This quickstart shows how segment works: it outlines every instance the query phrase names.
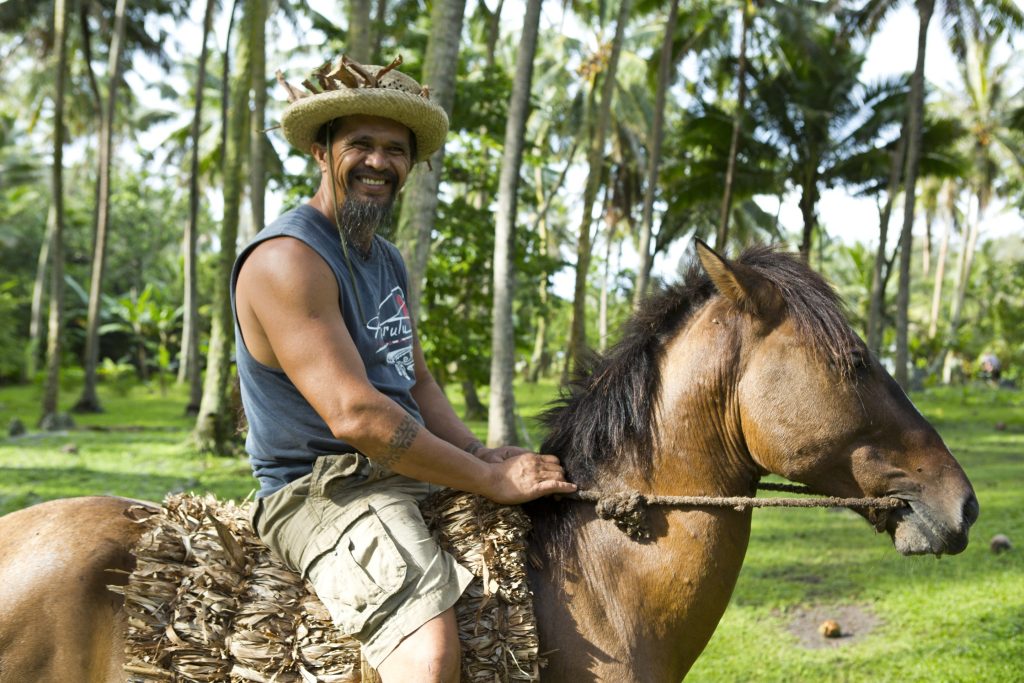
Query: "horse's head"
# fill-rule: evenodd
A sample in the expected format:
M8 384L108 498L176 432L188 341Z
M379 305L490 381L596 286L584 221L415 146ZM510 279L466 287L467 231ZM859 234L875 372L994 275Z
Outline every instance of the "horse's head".
M697 255L721 297L713 297L692 322L710 343L724 343L718 335L729 335L737 356L727 359L735 398L729 407L743 446L758 468L804 483L820 493L850 497L897 497L908 504L894 511L870 511L863 514L880 530L888 530L898 551L904 554L957 554L967 546L969 528L978 516L979 505L966 475L939 436L847 324L835 293L820 277L795 257L763 249L730 262L701 243Z

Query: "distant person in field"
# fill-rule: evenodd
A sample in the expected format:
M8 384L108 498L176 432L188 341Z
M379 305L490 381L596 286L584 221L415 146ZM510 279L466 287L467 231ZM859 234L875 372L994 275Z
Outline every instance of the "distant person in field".
M992 353L984 353L980 359L980 376L985 379L997 382L1001 379L1001 363L997 356Z
M547 494L572 492L557 458L510 447L485 448L458 417L429 372L406 301L410 283L397 247L380 235L391 228L394 202L413 167L443 145L449 123L444 111L414 79L390 67L364 66L345 60L314 71L315 94L302 93L278 76L290 97L280 123L288 143L314 158L321 175L316 195L263 229L238 257L232 277L232 301L236 316L237 361L243 405L250 425L246 445L260 487L253 515L254 529L277 555L310 580L339 628L361 642L364 656L386 682L459 681L459 646L453 607L472 575L435 544L419 513L419 501L441 486L480 494L500 503L522 503Z

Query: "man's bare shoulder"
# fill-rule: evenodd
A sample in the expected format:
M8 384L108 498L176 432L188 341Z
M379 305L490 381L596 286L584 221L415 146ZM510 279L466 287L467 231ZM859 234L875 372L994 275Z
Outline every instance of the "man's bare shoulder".
M237 287L240 296L253 304L265 296L275 299L282 298L287 300L300 299L308 306L320 301L337 301L336 281L330 268L321 256L312 248L301 240L291 237L283 236L270 239L254 247L239 271ZM259 292L257 299L252 298Z
M255 246L242 265L239 272L239 286L246 280L251 281L255 280L269 284L280 282L298 283L304 281L316 281L329 277L333 282L333 276L329 267L322 257L311 247L299 239L287 236L282 236L270 239Z
M314 249L300 239L284 235L269 239L255 246L246 259L242 266L243 270L250 266L252 270L291 268L297 268L306 269L316 262L326 266L323 260Z

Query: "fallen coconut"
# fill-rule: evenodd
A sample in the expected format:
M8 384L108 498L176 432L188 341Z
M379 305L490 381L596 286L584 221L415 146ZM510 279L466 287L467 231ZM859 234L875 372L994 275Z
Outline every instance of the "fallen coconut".
M843 635L839 623L834 620L830 619L823 622L819 627L819 631L824 638L837 638Z

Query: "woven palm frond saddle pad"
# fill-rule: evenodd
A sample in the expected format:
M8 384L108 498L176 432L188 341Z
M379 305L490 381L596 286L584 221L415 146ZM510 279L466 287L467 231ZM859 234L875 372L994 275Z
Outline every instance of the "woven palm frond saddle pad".
M169 496L158 514L138 516L145 529L135 549L138 564L124 587L110 586L124 596L127 621L125 672L130 683L154 683L158 681L249 681L283 683L332 683L369 681L374 673L363 674L358 642L335 631L326 609L299 575L282 565L252 531L248 518L248 506L187 494ZM501 506L471 494L443 491L427 499L420 508L440 544L476 576L455 607L462 646L462 680L469 683L537 681L543 661L539 655L532 595L526 577L526 540L530 519L517 507Z

